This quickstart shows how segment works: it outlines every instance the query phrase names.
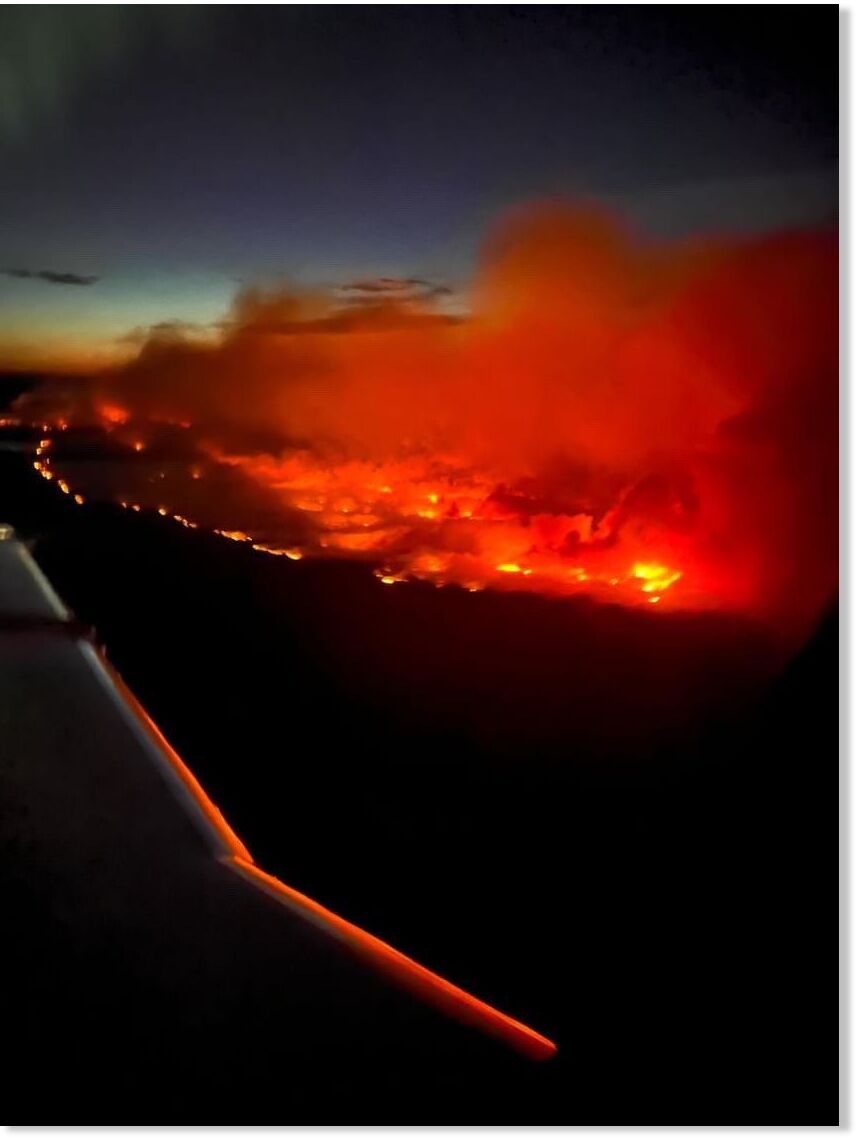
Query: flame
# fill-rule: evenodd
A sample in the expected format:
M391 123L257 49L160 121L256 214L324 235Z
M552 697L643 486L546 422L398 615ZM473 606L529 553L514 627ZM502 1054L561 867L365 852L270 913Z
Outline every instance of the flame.
M125 408L117 404L105 401L102 401L97 404L97 411L101 419L106 425L113 426L124 425L130 418L130 412Z
M390 570L379 578L385 584L412 578L469 588L526 589L559 595L583 592L608 595L630 604L656 591L663 598L685 575L675 564L633 557L635 544L651 554L654 537L630 539L627 549L618 541L618 505L600 519L586 514L548 513L525 494L503 499L498 481L486 472L467 470L461 461L415 458L383 464L353 461L331 463L307 451L295 450L282 455L229 455L210 448L210 457L249 476L254 481L274 491L287 510L305 515L313 536L309 552L319 556L340 555L384 561ZM215 531L237 541L250 541L245 531ZM253 548L271 552L270 545L256 541ZM680 556L673 542L673 557ZM671 547L661 539L665 552Z
M241 530L224 530L215 528L214 533L218 534L225 538L229 539L235 542L253 542L250 536Z
M671 571L665 566L654 564L635 563L631 570L634 578L642 580L641 590L646 593L657 593L661 594L682 576L680 571ZM651 600L658 601L659 597Z
M837 274L835 234L795 231L742 241L701 238L671 245L642 241L602 210L560 207L523 211L492 231L459 318L412 300L346 308L335 294L244 291L220 335L205 344L153 338L128 365L61 394L55 386L32 399L32 421L63 432L71 422L97 422L139 453L158 440L159 472L143 457L108 495L198 525L268 556L359 559L371 564L382 586L413 579L466 589L524 590L562 597L583 594L605 601L660 610L726 608L783 623L812 621L836 589ZM164 428L182 428L183 466L164 458Z
M622 572L614 572L617 561L626 556L603 546L604 531L589 516L533 516L527 520L493 502L487 484L464 480L459 487L453 474L446 474L437 491L425 491L428 472L417 473L411 461L399 471L348 464L341 474L336 467L318 465L311 457L292 454L283 461L274 484L287 498L294 491L293 505L298 511L310 488L310 515L319 527L314 554L321 556L331 549L338 554L376 558L384 554L386 566L375 574L384 586L415 578L443 585L455 583L474 593L490 585L507 589L504 579L517 578L516 587L550 593L616 591L622 601L660 602L666 591L682 578L682 572L658 562L637 561ZM305 555L304 549L255 541L247 531L214 527L211 532L235 543L247 543L255 551L299 562ZM420 503L425 499L437 505L448 504L444 518L423 533L420 547L415 551L409 543L397 554L398 542L423 515ZM568 536L570 526L577 540L583 533L595 560L588 570L580 564L582 549L578 544L572 564L557 544ZM161 503L156 508L157 514L190 529L198 529L199 523ZM86 498L62 478L55 481L60 491L82 506ZM526 552L526 559L494 561L502 548ZM37 459L32 466L47 479L55 478L46 460ZM256 460L222 456L221 461L231 466L252 465ZM456 546L455 528L469 541L456 550L442 547ZM142 505L120 499L119 506L139 512ZM360 525L361 531L341 531L343 515L348 526ZM459 500L472 504L464 516L458 508ZM274 462L270 457L262 461L269 476ZM399 484L403 473L411 477Z

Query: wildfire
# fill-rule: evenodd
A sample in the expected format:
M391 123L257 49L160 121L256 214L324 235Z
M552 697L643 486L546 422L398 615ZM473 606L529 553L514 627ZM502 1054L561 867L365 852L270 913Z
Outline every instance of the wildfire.
M473 472L448 457L425 460L417 457L384 465L348 461L341 464L325 463L305 450L279 456L229 456L208 445L208 457L228 468L238 468L277 493L286 508L304 514L312 524L313 537L302 547L257 539L244 529L211 527L212 533L261 553L298 562L306 556L360 558L382 564L375 575L384 586L415 579L442 585L456 584L473 593L483 589L527 589L550 594L612 594L628 605L636 599L659 604L669 590L683 578L683 572L656 560L634 560L627 566L627 554L613 540L616 509L600 520L590 515L547 514L521 496L504 499L488 472ZM80 506L86 497L51 469L48 453L52 440L40 438L32 468ZM154 507L158 515L191 530L201 524L161 503ZM120 499L120 507L140 513L144 505ZM193 481L199 476L199 467L193 464L188 473Z
M610 540L610 518L599 523L593 516L527 513L519 499L511 507L498 499L495 485L486 473L465 472L451 461L424 463L415 459L382 467L350 462L341 465L323 464L304 451L278 458L217 455L209 448L210 456L226 466L243 469L281 495L285 506L309 516L315 535L305 547L258 540L245 530L211 527L212 533L263 554L299 561L306 556L360 558L382 563L374 573L383 586L414 579L432 582L438 586L456 584L473 593L486 588L532 590L560 595L580 592L614 594L618 601L660 603L668 590L683 578L683 572L658 561L635 561L625 566L626 555ZM33 468L81 506L87 498L52 471L47 453L52 440L40 439ZM161 503L154 507L157 514L191 530L201 524ZM144 506L120 499L120 507L140 513ZM200 468L192 465L189 474L193 480Z
M283 556L293 561L298 561L302 559L303 555L301 551L296 549L287 549L260 543L252 543L252 549L256 551L276 556Z
M215 527L214 533L231 540L235 542L252 542L251 537L243 531L237 530L223 530Z
M654 593L661 594L682 576L680 571L672 571L661 565L653 564L635 563L632 570L633 577L642 581L641 590L645 593ZM651 600L660 600L659 597Z
M426 459L419 457L383 464L352 461L331 464L306 451L292 451L279 456L225 455L212 448L210 457L249 476L255 482L276 493L287 510L305 516L313 537L304 552L322 557L339 556L382 562L381 582L387 584L412 578L471 588L523 589L560 595L574 593L610 594L623 601L662 599L685 575L674 563L639 557L643 547L670 546L662 534L628 536L626 546L620 541L622 502L601 514L551 512L533 496L510 494L490 472L472 470L450 457ZM247 532L218 530L224 537L253 542ZM276 546L256 540L253 549L278 552Z
M97 411L102 421L108 428L126 424L130 418L130 414L128 410L116 404L104 401L97 404Z
M386 303L383 310L345 307L335 293L241 292L222 331L204 346L176 340L64 394L51 387L33 397L30 423L45 425L34 469L67 493L78 474L63 464L61 431L95 422L138 458L111 478L88 467L81 495L129 503L132 510L157 510L171 524L198 525L259 555L299 558L348 558L368 563L384 587L415 578L438 586L590 596L613 603L667 609L727 608L783 623L812 620L836 588L837 267L835 234L795 232L745 241L666 243L643 241L603 211L559 207L524 211L493 232L467 296L468 314L454 319L427 304Z

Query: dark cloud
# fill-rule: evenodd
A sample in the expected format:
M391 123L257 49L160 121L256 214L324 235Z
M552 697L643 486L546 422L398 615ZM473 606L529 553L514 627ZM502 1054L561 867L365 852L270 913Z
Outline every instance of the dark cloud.
M7 276L19 279L35 279L44 281L51 284L64 285L91 286L99 280L98 276L90 275L81 275L69 272L62 272L50 270L32 270L10 267L0 271Z
M137 326L116 339L116 343L122 344L143 345L152 339L163 339L188 337L215 329L221 329L226 326L226 322L200 323L175 319L162 321L146 326Z
M419 314L394 305L377 304L373 305L363 304L355 300L357 311L341 310L324 317L275 321L267 320L250 322L240 326L237 331L242 335L273 336L290 336L389 331L450 325L457 322L457 318L441 314L429 313Z
M424 279L418 278L380 277L362 280L342 286L342 291L355 291L367 293L391 293L395 294L433 288L432 283Z
M345 284L339 288L339 293L344 295L344 302L350 306L373 306L386 301L394 302L407 301L422 301L449 295L453 292L449 287L418 277L378 277Z
M151 332L165 334L182 334L197 331L211 326L204 325L194 322L179 320L165 320L154 324L150 326Z

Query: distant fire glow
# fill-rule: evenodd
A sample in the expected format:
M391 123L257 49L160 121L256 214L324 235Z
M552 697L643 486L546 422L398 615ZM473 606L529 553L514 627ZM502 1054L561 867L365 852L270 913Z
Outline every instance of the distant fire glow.
M305 553L366 558L378 564L377 575L387 584L409 578L424 579L439 585L452 583L470 588L521 588L556 594L577 592L610 593L628 602L657 588L662 594L682 578L681 570L641 559L652 547L642 535L626 545L615 541L615 513L597 522L592 516L532 511L526 498L507 503L489 477L435 460L416 459L382 465L352 462L341 464L324 463L307 451L296 451L282 458L216 454L219 462L232 465L265 486L275 489L291 511L309 515L313 534ZM226 538L253 541L247 532L220 531Z
M525 590L560 597L579 594L647 609L732 609L786 623L811 619L836 591L837 272L834 235L789 232L750 242L701 240L662 247L635 238L601 212L559 207L521 212L491 234L463 316L437 311L431 300L375 291L355 303L335 293L243 292L217 344L184 339L174 332L152 336L131 364L86 383L48 386L23 402L20 411L60 429L99 423L114 450L111 465L46 463L44 439L35 468L47 477L61 470L60 489L154 511L186 526L200 525L261 554L300 558L347 558L369 562L385 587L416 579L468 589Z

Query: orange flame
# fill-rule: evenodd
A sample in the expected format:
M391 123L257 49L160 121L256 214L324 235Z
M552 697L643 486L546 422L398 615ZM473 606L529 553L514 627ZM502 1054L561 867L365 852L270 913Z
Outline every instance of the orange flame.
M243 292L218 341L152 340L129 365L96 382L89 408L106 428L121 423L183 426L198 452L189 458L185 497L170 483L171 510L267 555L298 549L304 557L346 557L370 561L384 584L411 577L441 585L578 594L661 609L722 607L750 612L784 625L810 622L836 591L837 275L835 234L792 231L756 239L662 245L641 240L600 210L558 207L520 213L492 232L460 318L435 311L425 299L346 308L337 295ZM53 422L62 431L86 400L70 395ZM215 497L228 472L239 489L228 505Z

